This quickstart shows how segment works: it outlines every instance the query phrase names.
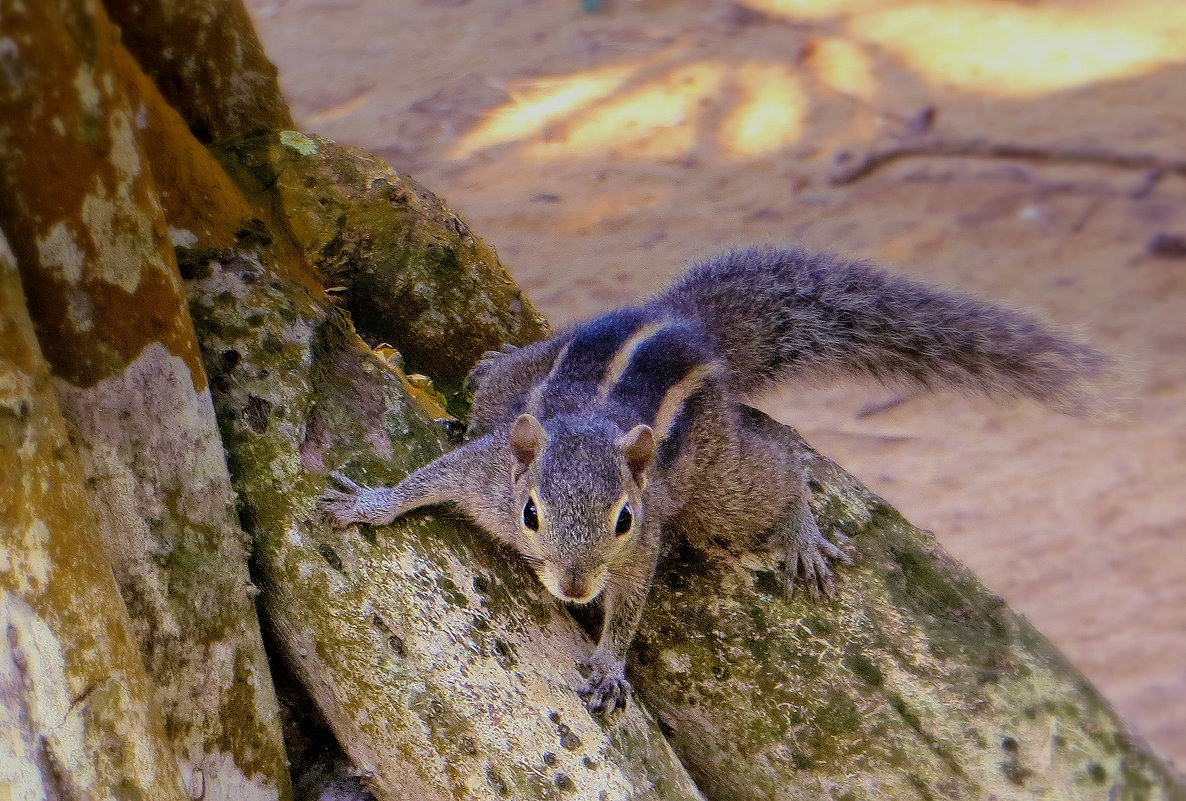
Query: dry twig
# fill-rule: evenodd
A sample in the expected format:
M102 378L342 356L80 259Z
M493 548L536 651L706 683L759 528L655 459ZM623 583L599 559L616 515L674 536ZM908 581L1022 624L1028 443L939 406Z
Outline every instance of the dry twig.
M846 185L858 181L890 163L907 158L922 157L962 157L1034 161L1055 164L1075 164L1105 166L1114 168L1144 171L1158 178L1170 174L1186 175L1186 159L1172 159L1149 153L1126 153L1099 147L1064 147L997 142L980 138L954 139L928 137L898 143L870 151L853 163L844 166L831 176L830 181L833 185Z

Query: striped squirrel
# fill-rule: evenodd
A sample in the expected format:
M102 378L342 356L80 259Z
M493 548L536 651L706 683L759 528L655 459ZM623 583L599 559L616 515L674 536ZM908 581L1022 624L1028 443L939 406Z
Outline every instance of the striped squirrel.
M742 402L747 396L780 380L855 374L925 388L941 386L999 396L1025 396L1057 409L1073 410L1085 387L1106 366L1104 356L1018 312L886 273L871 266L795 249L751 248L731 251L695 266L665 291L639 305L621 308L522 348L487 353L471 373L474 396L467 442L388 488L366 488L335 472L338 489L325 492L320 505L339 526L357 522L384 524L417 507L452 502L492 536L521 552L551 594L575 605L602 598L604 617L599 641L587 663L592 672L580 693L593 713L610 712L625 704L631 690L623 668L659 556L661 537L684 537L695 545L723 534L735 542L779 547L786 587L801 579L813 596L832 592L832 562L849 562L843 534L822 534L810 510L804 469L786 429Z

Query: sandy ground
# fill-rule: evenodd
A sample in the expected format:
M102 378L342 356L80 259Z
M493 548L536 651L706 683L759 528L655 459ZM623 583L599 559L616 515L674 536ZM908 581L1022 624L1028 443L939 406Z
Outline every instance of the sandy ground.
M923 525L1058 644L1155 746L1182 765L1186 759L1186 434L1186 260L1151 254L1146 244L1158 233L1186 234L1186 179L1171 176L1154 183L1140 170L1028 160L921 158L900 161L850 186L829 183L839 164L924 130L932 108L934 136L1186 157L1186 4L1172 0L946 0L926 3L883 0L604 0L599 14L582 13L578 0L247 0L301 128L376 151L435 191L497 248L505 264L554 322L563 322L653 292L691 260L749 242L800 243L883 261L911 274L1010 301L1084 332L1133 371L1115 412L1083 421L1028 406L1003 407L958 397L914 398L867 415L861 410L895 396L875 386L796 387L765 400L765 406Z

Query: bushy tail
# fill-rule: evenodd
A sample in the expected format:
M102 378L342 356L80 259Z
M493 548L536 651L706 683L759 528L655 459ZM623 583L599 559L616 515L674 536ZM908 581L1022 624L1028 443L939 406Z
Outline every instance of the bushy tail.
M684 277L649 302L650 307L700 323L731 370L736 387L747 393L798 376L864 375L889 384L906 382L927 388L944 387L993 395L1024 396L1064 411L1080 410L1108 360L1088 345L1048 328L1032 316L957 293L941 290L859 263L796 249L750 248L728 252L690 268Z

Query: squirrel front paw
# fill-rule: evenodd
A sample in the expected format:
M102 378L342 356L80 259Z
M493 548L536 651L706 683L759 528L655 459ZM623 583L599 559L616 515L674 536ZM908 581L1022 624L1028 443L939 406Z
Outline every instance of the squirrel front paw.
M367 523L377 525L389 524L395 517L390 513L392 492L389 488L373 488L358 484L339 472L334 472L329 476L341 489L327 489L318 501L318 507L321 512L339 527L344 527L352 523Z
M624 662L619 661L601 660L595 655L584 663L591 671L587 681L577 693L584 700L587 708L593 715L609 716L619 709L625 709L632 690L631 685L624 675Z
M505 343L500 350L493 350L485 351L468 374L464 382L464 389L471 394L475 393L477 389L496 361L501 357L516 351L519 347Z

